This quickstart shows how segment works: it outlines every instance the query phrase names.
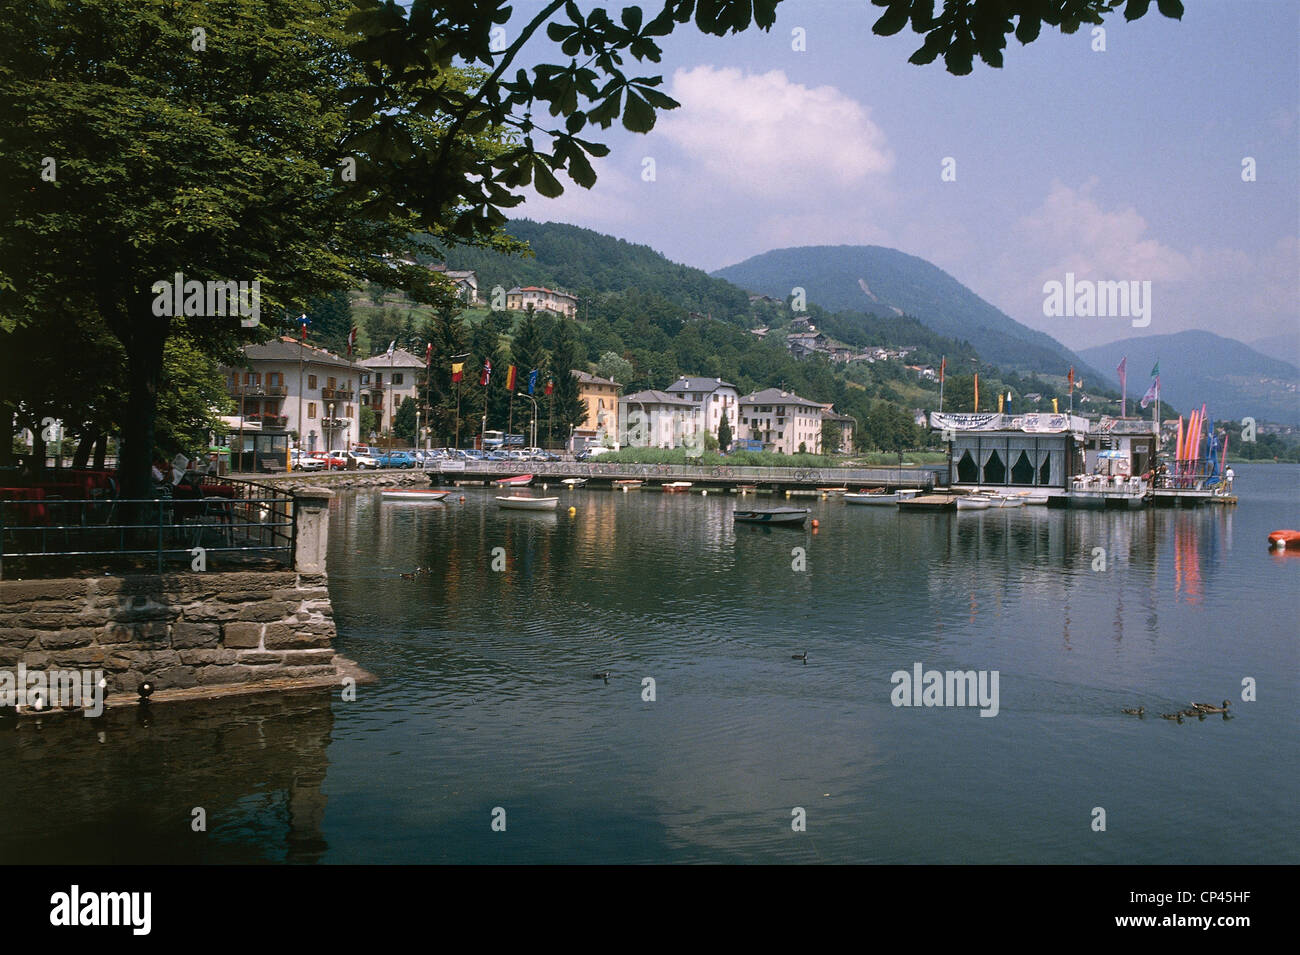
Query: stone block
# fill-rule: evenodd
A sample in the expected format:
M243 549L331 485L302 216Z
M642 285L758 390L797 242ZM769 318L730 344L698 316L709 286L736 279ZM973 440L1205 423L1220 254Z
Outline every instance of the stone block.
M182 620L173 625L171 635L171 644L173 648L180 649L214 648L220 646L221 630L219 623L196 623Z
M329 637L324 634L299 629L296 625L281 623L267 625L265 636L264 647L269 650L307 649L325 647L329 646Z
M239 652L237 656L239 664L252 665L281 664L283 660L283 654L256 650Z
M186 688L195 686L198 682L196 669L191 666L180 665L162 668L153 673L153 680L158 689Z
M41 648L54 650L89 646L95 642L95 631L85 629L70 629L55 632L43 633L39 641Z
M177 651L182 664L193 666L229 665L238 661L240 655L237 651L229 649L187 649Z
M288 616L297 608L286 601L271 601L267 600L243 605L234 619L242 621L260 621L265 622L281 620Z
M261 644L263 625L259 623L249 622L230 622L223 625L222 644L228 648L248 649L259 648Z

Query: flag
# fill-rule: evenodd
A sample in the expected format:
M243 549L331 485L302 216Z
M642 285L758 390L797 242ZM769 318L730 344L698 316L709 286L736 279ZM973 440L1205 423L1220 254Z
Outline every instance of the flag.
M1059 413L1058 400L1056 397L1052 398L1053 412L1055 414Z
M300 332L301 340L305 342L307 335L307 329L310 322L305 313L300 316L299 322L300 324Z
M532 396L535 392L536 383L538 375L538 370L535 369L530 372L528 378L528 394Z
M395 348L395 340L389 342L390 344L386 352L387 357L392 358L394 354Z
M554 384L553 379L548 376L545 387L545 395L551 395L554 389Z
M347 339L347 353L349 357L352 355L355 347L358 330L356 326L352 326Z
M1010 409L1012 398L1012 394L1009 390L1006 395L1006 408L1009 413Z
M1154 378L1150 387L1141 400L1140 407L1144 409L1153 401L1158 400L1159 396L1159 376Z
M1127 358L1125 355L1117 367L1118 378L1121 385L1121 417L1125 417L1126 403L1126 366Z
M946 356L941 358L941 364L939 372L939 380L941 384L944 382L944 378L946 370Z
M1151 378L1158 378L1159 374L1159 361L1157 360L1152 369L1151 374Z
M480 386L486 386L489 384L492 367L490 360L486 358L480 378Z
M432 342L428 342L426 350L426 369L430 366L431 362L432 352Z
M998 413L1000 414L1004 413L1004 396L999 392L998 399Z
M462 381L463 375L463 362L452 363L451 369L452 373L451 379L453 383L458 383Z
M978 413L979 407L979 391L978 374L977 371L974 375L974 411Z
M1075 384L1074 368L1071 366L1067 376L1067 380L1070 394L1073 392Z
M505 387L508 392L512 392L516 389L517 375L517 366L510 364L507 369Z

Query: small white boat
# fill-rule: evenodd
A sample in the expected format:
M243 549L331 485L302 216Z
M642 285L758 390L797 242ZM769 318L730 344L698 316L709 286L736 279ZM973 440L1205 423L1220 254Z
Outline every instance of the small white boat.
M566 478L560 482L567 487L572 488L582 487L586 484L588 479L584 478Z
M501 487L521 487L529 485L533 479L533 474L522 474L494 480L492 483Z
M991 506L997 508L1012 508L1024 506L1024 499L1018 496L1008 495L993 495L991 498Z
M1049 494L1045 491L1024 491L1018 495L1025 505L1047 505Z
M684 492L689 490L693 486L693 482L687 482L679 481L666 483L662 485L662 490L667 493L680 492Z
M958 510L984 510L992 507L992 499L979 495L965 495L957 497L956 504Z
M636 479L619 479L612 482L612 487L621 488L624 490L637 489L642 486L643 481Z
M779 507L768 509L738 509L733 512L733 517L736 522L789 526L802 526L806 521L810 513L808 508Z
M501 508L521 510L555 510L558 503L559 497L536 497L511 495L507 497L497 497L496 501Z
M902 500L915 496L919 493L914 490L901 490L894 492L869 492L847 493L843 495L846 504L863 505L891 506Z
M449 491L434 489L421 489L404 488L400 489L381 489L381 499L386 500L415 501L440 501L449 495Z

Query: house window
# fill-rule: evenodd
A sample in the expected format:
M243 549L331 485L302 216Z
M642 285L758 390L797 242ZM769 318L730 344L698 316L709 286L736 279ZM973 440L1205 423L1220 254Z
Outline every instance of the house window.
M316 402L309 402L307 408L307 416L309 420L317 418Z
M376 372L374 380L376 387L382 386L383 382L383 372Z
M268 373L268 386L277 387L283 384L281 373Z
M391 377L391 384L394 386L398 386L404 384L404 375L401 373L394 373Z
M317 389L317 376L308 374L308 389Z
M349 418L349 419L353 417L353 407L350 403L345 406L345 416Z
M337 388L336 381L335 377L328 378L328 383L327 387L332 390Z

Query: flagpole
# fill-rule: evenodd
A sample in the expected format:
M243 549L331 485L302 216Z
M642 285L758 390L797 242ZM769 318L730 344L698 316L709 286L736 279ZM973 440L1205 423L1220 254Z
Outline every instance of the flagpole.
M946 359L946 355L941 360L940 381L939 411L942 412L943 408L944 380L944 366Z

